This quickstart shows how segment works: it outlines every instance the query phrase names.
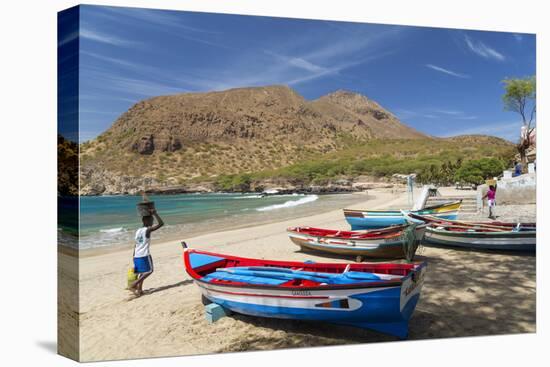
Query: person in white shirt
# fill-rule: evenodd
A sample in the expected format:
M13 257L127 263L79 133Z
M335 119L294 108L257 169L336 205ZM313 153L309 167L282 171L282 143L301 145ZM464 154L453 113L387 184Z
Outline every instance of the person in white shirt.
M135 238L135 245L133 257L134 267L134 272L138 274L138 279L128 288L138 297L143 294L143 281L153 273L153 262L150 251L151 232L155 231L162 227L164 223L154 208L151 211L151 215L142 217L143 226L136 231ZM155 218L157 220L157 224L153 226Z

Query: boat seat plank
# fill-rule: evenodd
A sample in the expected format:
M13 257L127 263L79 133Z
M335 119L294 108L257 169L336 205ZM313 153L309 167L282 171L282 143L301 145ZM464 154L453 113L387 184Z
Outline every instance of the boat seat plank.
M221 280L236 282L252 284L267 285L280 285L288 281L288 279L280 279L265 277L251 276L235 274L219 271L211 273L202 278L202 280L209 282L216 279Z

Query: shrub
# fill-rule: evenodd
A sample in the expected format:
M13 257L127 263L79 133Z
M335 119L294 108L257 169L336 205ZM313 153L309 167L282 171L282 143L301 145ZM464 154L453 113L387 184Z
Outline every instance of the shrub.
M487 179L500 175L505 167L504 163L500 160L495 158L484 158L476 160L471 160L464 163L463 166L458 169L454 177L456 181L474 184L478 185L483 183Z
M250 191L250 185L252 181L252 178L250 174L238 174L236 175L226 175L218 176L215 182L216 189L223 191L234 191L243 192Z

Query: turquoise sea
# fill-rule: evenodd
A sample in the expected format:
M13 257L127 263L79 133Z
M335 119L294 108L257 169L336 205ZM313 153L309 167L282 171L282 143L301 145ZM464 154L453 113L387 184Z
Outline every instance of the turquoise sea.
M346 207L358 201L358 196L350 194L320 195L277 195L262 197L257 194L230 194L216 193L214 194L186 194L150 196L166 225L155 234L156 241L184 238L210 231L217 231L306 216ZM132 244L134 232L141 224L135 205L142 200L140 196L99 196L95 197L80 197L80 249L88 249Z

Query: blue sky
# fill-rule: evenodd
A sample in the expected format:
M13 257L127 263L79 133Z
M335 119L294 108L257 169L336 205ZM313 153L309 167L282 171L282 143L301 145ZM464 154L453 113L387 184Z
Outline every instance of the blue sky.
M502 79L509 77L522 77L535 74L535 36L527 34L477 31L292 19L92 6L82 6L80 14L80 141L86 141L104 131L124 112L138 101L152 96L226 89L235 87L283 84L291 86L307 99L314 99L338 89L345 89L364 94L392 112L405 123L423 132L437 136L480 133L499 136L515 141L520 127L519 115L503 110L501 98L503 91Z

